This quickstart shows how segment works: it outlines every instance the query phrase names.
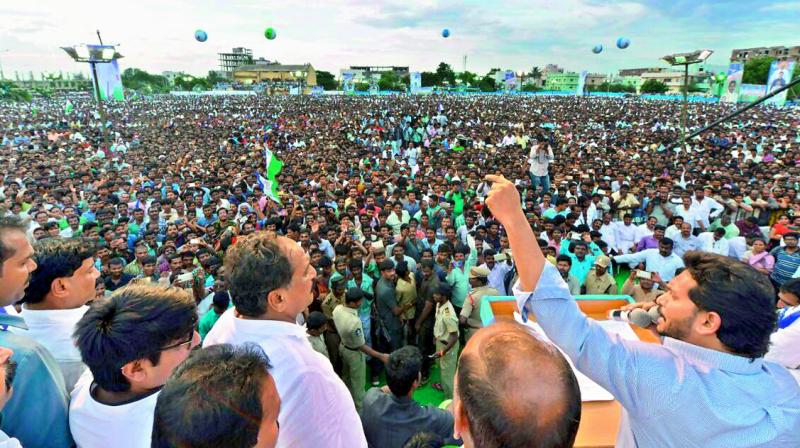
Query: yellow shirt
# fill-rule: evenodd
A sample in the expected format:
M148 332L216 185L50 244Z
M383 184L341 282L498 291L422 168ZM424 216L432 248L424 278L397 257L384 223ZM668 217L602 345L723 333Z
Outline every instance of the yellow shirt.
M396 297L398 306L403 306L409 303L415 303L417 299L417 294L414 274L410 275L409 274L410 282L398 277L396 288ZM414 318L416 309L412 306L402 314L402 318L406 320L410 320Z

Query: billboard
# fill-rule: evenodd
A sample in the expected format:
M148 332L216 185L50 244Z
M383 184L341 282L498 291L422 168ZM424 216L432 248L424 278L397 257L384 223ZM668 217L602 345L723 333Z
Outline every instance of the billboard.
M789 83L794 69L795 61L773 61L771 65L767 85L767 95L779 89ZM769 104L781 107L786 103L787 91L784 91L779 94L765 101L765 104Z
M585 89L585 85L586 79L588 75L588 71L584 70L580 72L580 73L576 90L576 95L583 95Z
M746 84L741 84L739 91L738 100L741 102L752 102L757 100L766 95L766 85Z
M731 63L727 72L727 76L720 99L721 102L730 103L735 103L738 101L742 79L744 66L742 63Z
M112 62L95 64L95 69L92 74L93 78L96 74L96 84L99 88L101 100L107 101L111 100L118 101L124 101L124 91L119 68L117 60L113 60Z
M512 91L517 89L517 80L515 72L511 70L506 70L504 73L504 80L505 90Z
M343 90L345 94L354 94L355 90L355 80L356 72L352 71L342 71L342 78Z
M412 72L410 75L410 92L413 93L417 93L421 88L421 73L419 72Z

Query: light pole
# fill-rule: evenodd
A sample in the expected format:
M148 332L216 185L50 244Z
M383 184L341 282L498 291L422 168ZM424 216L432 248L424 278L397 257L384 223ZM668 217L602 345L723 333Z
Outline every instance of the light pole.
M697 50L693 52L668 55L661 58L664 61L673 66L684 66L684 72L683 95L683 100L681 116L681 146L685 150L688 106L688 69L689 65L700 63L704 62L713 52L713 50Z
M2 65L0 62L0 81L5 80L4 75L2 67ZM7 49L2 49L4 50L0 50L0 54L3 54L9 52L9 50Z
M103 45L101 39L101 45L92 45L82 44L69 47L60 47L77 62L88 63L91 67L95 96L98 106L98 111L103 129L103 143L108 149L107 132L107 128L105 121L103 106L96 66L99 63L109 63L124 56L116 52L115 45Z

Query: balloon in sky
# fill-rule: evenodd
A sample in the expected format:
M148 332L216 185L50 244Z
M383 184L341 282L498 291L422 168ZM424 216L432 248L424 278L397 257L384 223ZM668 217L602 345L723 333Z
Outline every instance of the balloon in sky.
M721 83L722 82L724 82L727 77L726 73L721 71L722 72L718 72L716 76L716 80Z
M446 28L442 30L442 37L447 38L449 37L450 33L449 29L446 29Z
M624 37L619 37L616 42L616 46L620 49L626 49L630 45L630 41L628 38Z
M199 29L195 31L194 35L196 40L200 42L204 42L206 41L208 37L206 32L200 29Z
M592 52L596 54L598 54L602 52L603 50L603 45L601 44L597 44L592 48Z
M276 37L276 31L271 27L270 27L266 29L264 33L265 37L270 40L274 40Z

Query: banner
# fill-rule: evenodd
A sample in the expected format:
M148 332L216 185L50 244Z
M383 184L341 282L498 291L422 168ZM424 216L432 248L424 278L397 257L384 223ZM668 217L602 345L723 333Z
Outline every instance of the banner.
M738 101L742 79L744 66L742 63L731 63L727 72L727 77L720 99L721 102L728 103L735 103Z
M586 79L588 75L588 71L584 70L582 71L581 71L578 78L578 82L575 94L579 96L583 95L584 92Z
M511 70L506 70L503 74L503 80L504 86L503 86L506 91L513 91L517 89L517 80L515 72Z
M116 101L124 101L124 92L117 60L107 63L95 63L96 68L92 75L96 73L97 79L97 86L99 86L101 100L107 101L112 99Z
M278 185L276 177L281 171L283 166L283 162L277 159L269 148L265 148L265 162L267 178L263 177L259 172L256 172L257 184L268 198L278 203L281 203L278 193Z
M417 93L421 88L421 73L419 72L412 72L410 75L410 92L413 93Z
M794 61L773 61L771 65L767 86L767 94L768 94L784 86L790 82L795 63ZM787 95L788 91L783 91L783 92L765 101L765 104L769 104L781 107L785 105Z
M356 73L353 71L343 71L342 76L343 90L345 94L354 94L355 90L355 79Z
M766 85L746 84L741 84L739 90L738 101L743 102L752 102L757 100L765 96L766 92Z
M372 94L377 94L379 90L378 81L378 76L370 76L369 81L369 93Z

